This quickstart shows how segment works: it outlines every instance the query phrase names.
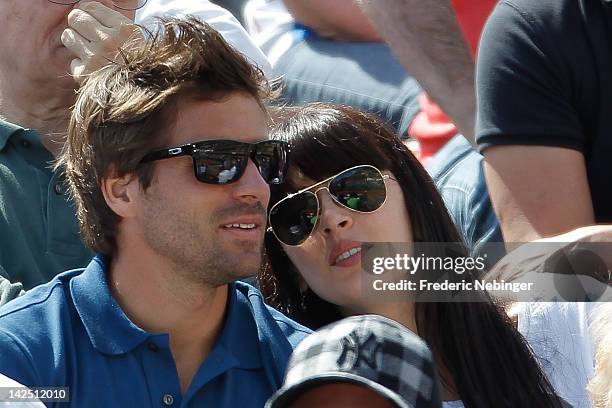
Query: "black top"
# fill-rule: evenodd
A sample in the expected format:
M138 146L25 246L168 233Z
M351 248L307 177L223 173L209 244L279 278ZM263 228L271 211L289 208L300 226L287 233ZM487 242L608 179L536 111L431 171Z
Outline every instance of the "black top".
M477 141L481 150L494 145L540 145L562 147L578 150L584 154L595 213L597 222L612 221L612 2L604 0L503 0L498 4L484 29L479 51L477 69L477 90L478 98Z

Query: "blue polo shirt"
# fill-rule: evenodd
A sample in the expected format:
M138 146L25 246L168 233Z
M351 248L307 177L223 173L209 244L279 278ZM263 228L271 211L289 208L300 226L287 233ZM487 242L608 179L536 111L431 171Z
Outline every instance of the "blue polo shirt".
M144 331L129 320L112 296L106 282L107 259L98 256L85 268L62 273L49 282L0 308L0 372L27 386L69 387L71 407L262 407L269 396L281 386L286 365L293 348L311 331L264 304L261 293L251 286L240 282L230 284L225 324L219 338L208 356L194 377L187 391L182 396L174 361L170 352L168 334L155 334ZM66 407L66 404L48 402L48 406Z

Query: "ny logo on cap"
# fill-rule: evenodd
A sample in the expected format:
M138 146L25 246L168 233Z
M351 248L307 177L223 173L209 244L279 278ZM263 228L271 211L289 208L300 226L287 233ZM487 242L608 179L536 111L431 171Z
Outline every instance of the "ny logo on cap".
M378 370L377 366L376 357L382 344L376 340L376 336L372 333L364 340L358 336L354 331L342 339L342 350L337 362L338 366L345 370L351 370L358 367L363 363L373 370Z

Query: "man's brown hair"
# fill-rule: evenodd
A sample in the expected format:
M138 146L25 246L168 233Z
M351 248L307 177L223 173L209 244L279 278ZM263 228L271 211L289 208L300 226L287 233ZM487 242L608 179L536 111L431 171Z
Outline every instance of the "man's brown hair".
M262 71L251 65L246 58L236 51L209 25L191 17L185 20L172 18L160 20L160 30L143 43L133 44L121 53L120 62L112 63L91 75L80 90L71 116L66 143L56 163L56 169L63 171L66 177L70 194L76 205L81 234L87 246L96 252L111 255L115 252L117 227L120 218L107 204L101 190L101 181L107 177L119 177L133 173L137 176L144 190L150 185L153 173L153 163L140 163L145 154L164 144L163 134L174 124L178 99L219 100L233 92L242 92L255 98L265 111L263 100L269 93Z

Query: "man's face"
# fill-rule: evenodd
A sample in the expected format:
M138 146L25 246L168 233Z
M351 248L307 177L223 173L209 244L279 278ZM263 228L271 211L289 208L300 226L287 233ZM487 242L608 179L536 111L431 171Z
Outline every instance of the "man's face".
M176 272L183 274L188 281L216 287L257 273L260 264L266 221L266 210L269 199L269 188L250 159L242 178L232 184L214 185L199 182L194 175L192 157L186 156L156 161L151 185L142 195L139 225L144 243L157 254L168 261ZM253 97L235 93L219 102L206 102L194 100L184 100L178 103L176 123L165 138L167 146L171 147L204 140L225 139L252 143L267 139L267 117ZM254 224L255 228L245 229L229 226L233 224Z
M76 57L62 44L60 39L62 32L67 26L67 17L70 11L79 5L61 5L52 3L46 0L0 0L0 80L13 82L18 78L22 78L26 81L32 83L51 81L59 81L60 86L70 89L74 88L74 82L69 73L71 60ZM133 20L135 12L115 9L111 0L98 0L101 4L120 12ZM137 0L132 2L137 5Z

